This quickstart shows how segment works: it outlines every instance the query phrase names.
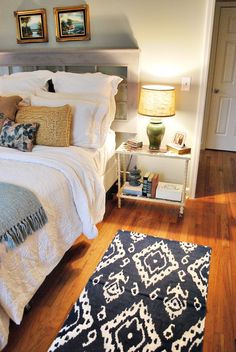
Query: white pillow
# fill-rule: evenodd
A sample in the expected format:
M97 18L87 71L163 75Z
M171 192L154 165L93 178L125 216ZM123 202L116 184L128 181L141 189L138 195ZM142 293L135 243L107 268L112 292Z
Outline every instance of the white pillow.
M43 70L27 72L20 72L9 75L5 75L0 77L0 94L20 92L29 92L34 95L37 89L46 89L47 85L47 81L51 78L53 74L51 71Z
M81 93L85 94L88 93L95 94L109 98L117 93L117 89L118 85L122 80L119 76L107 75L100 72L94 73L83 73L83 74L58 71L53 75L52 79L54 86L55 92L66 93Z
M52 78L53 72L48 70L37 70L33 71L17 72L16 72L9 75L4 75L4 77L13 78L22 78L20 77L27 78L38 78L44 80L45 82L48 80Z
M40 89L38 89L35 94L37 96L43 97L49 99L57 100L64 99L72 99L78 100L76 99L96 102L100 102L105 101L106 104L107 102L107 97L104 97L98 94L84 93L56 93L50 92ZM112 122L114 120L116 111L116 104L114 96L113 95L110 99L110 107L109 116L106 117Z
M95 101L107 100L107 97L102 96L99 94L85 93L83 92L79 93L59 92L49 92L43 89L39 89L33 94L37 96L55 100L67 98L65 99L80 99L90 101Z
M104 99L100 101L88 101L80 99L50 99L45 98L32 95L31 98L31 104L35 106L60 106L68 104L72 107L73 118L72 123L72 139L71 144L77 146L89 148L100 148L104 143L112 121L114 117L112 119L110 116L110 99Z

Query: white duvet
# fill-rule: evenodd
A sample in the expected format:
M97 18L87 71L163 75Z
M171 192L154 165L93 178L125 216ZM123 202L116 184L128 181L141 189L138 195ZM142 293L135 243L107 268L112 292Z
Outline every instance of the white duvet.
M36 146L32 153L23 153L16 150L0 147L0 182L8 182L26 187L35 193L46 211L48 218L48 222L44 227L27 238L25 242L15 249L7 251L4 245L0 243L0 350L7 343L9 318L20 324L25 306L30 300L45 278L59 262L63 255L70 247L82 231L89 238L94 238L97 234L96 224L102 220L105 209L105 191L100 178L97 173L93 158L86 153L80 148L75 147L59 148Z

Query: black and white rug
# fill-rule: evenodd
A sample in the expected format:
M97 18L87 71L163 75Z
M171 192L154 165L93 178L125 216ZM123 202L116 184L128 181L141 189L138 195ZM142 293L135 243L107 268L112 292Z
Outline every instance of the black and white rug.
M75 352L147 352L158 351L165 352L202 351L210 259L211 249L200 245L158 238L134 232L118 231L115 237L77 301L74 305L62 328L49 349L50 352L56 351Z

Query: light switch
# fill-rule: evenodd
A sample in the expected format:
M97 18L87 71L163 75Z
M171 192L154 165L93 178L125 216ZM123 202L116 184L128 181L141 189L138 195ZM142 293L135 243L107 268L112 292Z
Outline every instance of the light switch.
M181 84L181 91L190 91L191 83L191 77L182 77Z

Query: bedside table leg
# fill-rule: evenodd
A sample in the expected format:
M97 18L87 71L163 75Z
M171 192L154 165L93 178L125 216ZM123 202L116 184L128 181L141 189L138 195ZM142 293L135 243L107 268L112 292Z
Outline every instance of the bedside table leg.
M182 218L184 214L184 206L181 206L179 212L179 216L178 214L179 218Z
M126 170L127 172L126 167L126 155L122 155L122 165L123 175L123 179L124 183L125 183L127 179L126 178Z
M117 154L117 159L118 175L118 195L117 193L118 201L118 208L121 208L121 200L120 196L121 186L121 169L120 154Z
M184 179L182 194L181 196L182 202L183 205L181 205L179 213L179 217L182 218L184 214L184 209L186 198L186 192L187 182L188 172L188 168L189 160L186 160L185 162Z

